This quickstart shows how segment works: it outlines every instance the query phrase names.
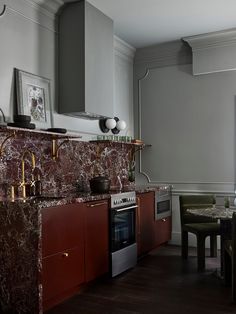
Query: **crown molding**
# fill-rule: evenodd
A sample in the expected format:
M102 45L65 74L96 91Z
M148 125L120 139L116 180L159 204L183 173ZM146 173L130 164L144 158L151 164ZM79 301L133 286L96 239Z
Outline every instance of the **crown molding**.
M157 67L172 65L177 64L190 63L192 62L191 58L192 56L191 51L188 45L184 43L180 40L169 42L152 46L150 46L143 48L137 49L135 57L135 65L148 65L148 67L154 66Z
M203 34L187 37L182 38L183 41L187 42L192 49L193 59L193 75L206 74L227 71L236 70L236 62L235 58L236 50L236 28L215 32Z
M209 33L203 34L187 37L182 38L182 40L186 42L192 47L193 51L201 50L211 48L215 48L228 46L235 45L236 43L236 28L231 28L233 29L224 30L216 32Z
M24 0L30 2L35 5L42 8L50 13L54 14L55 15L58 11L61 6L64 5L64 1L62 0L29 0Z
M114 51L115 55L117 55L122 58L126 60L127 61L133 62L136 50L133 46L129 45L128 43L121 39L117 36L114 36Z

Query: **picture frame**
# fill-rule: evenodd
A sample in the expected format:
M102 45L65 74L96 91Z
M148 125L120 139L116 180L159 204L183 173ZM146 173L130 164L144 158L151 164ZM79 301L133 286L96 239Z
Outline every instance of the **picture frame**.
M50 94L50 80L46 78L27 72L23 71L19 69L15 69L16 82L17 110L17 115L27 115L31 117L31 123L35 123L36 128L43 129L51 128L53 123L52 122L52 112Z

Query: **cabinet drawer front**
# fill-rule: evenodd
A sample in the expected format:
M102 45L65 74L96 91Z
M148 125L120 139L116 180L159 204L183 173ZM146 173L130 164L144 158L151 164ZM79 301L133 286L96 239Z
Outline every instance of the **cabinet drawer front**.
M156 221L156 244L159 245L169 241L171 238L172 225L171 216L170 217L164 218Z
M43 257L49 256L65 250L69 248L80 246L84 239L83 231L84 225L84 212L82 204L71 204L42 209L42 251Z
M89 202L85 204L86 216L85 239L85 277L87 282L93 280L98 277L107 272L109 267L108 240L109 235L108 233L109 229L108 224L108 205L107 201L102 201L98 202Z
M42 272L43 294L43 302L47 301L60 295L84 282L84 248L76 248L42 259Z

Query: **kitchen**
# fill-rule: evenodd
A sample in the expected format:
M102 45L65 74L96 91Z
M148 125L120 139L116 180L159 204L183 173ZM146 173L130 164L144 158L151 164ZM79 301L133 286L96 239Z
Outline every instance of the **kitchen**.
M15 99L14 68L35 74L50 80L53 123L52 127L69 129L66 135L19 130L14 135L11 129L1 132L2 153L1 182L4 183L1 193L9 196L11 185L16 185L22 182L22 157L26 148L34 153L36 166L41 172L42 190L49 196L68 196L67 191L76 192L77 187L89 188L88 183L91 178L100 175L110 176L112 189L122 186L135 189L129 173L132 156L136 156L136 186L148 185L149 189L164 184L173 184L172 244L180 244L178 196L183 193L202 193L213 192L219 196L219 203L226 194L233 198L234 184L234 74L234 61L231 57L234 51L233 40L233 30L215 34L206 38L198 38L204 48L210 40L213 51L217 42L227 49L228 64L215 51L216 61L211 56L211 62L205 62L205 69L201 69L201 64L194 63L196 71L209 74L196 76L192 76L192 51L190 47L193 40L188 36L233 28L228 19L229 24L210 28L204 31L182 32L177 41L169 38L170 43L149 47L150 43L143 45L135 42L136 49L121 38L114 36L114 60L106 60L114 63L114 70L105 75L109 100L105 110L111 109L113 114L109 117L116 117L126 122L127 127L118 134L102 133L97 120L82 119L59 113L62 87L58 88L57 43L58 33L55 16L63 1L1 1L0 34L3 44L1 50L1 108L4 112L8 121L12 121L16 103ZM146 145L127 142L122 144L113 142L116 136L142 139ZM72 94L79 91L81 87L73 86L78 77L74 80L58 73L64 79L63 86L72 87ZM30 179L31 160L27 156L25 162L26 178ZM101 141L101 136L113 136L109 146ZM62 199L48 200L52 206L60 204L64 206ZM90 93L91 88L97 96L96 85L87 89L86 100ZM154 237L149 232L147 242L152 243ZM145 198L154 192L140 194ZM111 91L114 76L114 97ZM103 81L104 77L100 72L101 77L95 77ZM79 85L90 84L90 80ZM158 82L160 88L154 88ZM5 141L9 134L13 136ZM179 39L183 38L189 45ZM156 102L163 105L157 107ZM228 39L228 45L223 44ZM193 60L198 60L195 54ZM87 65L87 60L81 62Z

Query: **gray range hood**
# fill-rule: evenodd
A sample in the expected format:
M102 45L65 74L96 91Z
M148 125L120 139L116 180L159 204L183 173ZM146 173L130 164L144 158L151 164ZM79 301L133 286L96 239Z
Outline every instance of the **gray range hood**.
M114 116L113 107L113 21L89 3L86 1L77 1L65 5L61 11L59 17L59 113L89 119L97 119Z

